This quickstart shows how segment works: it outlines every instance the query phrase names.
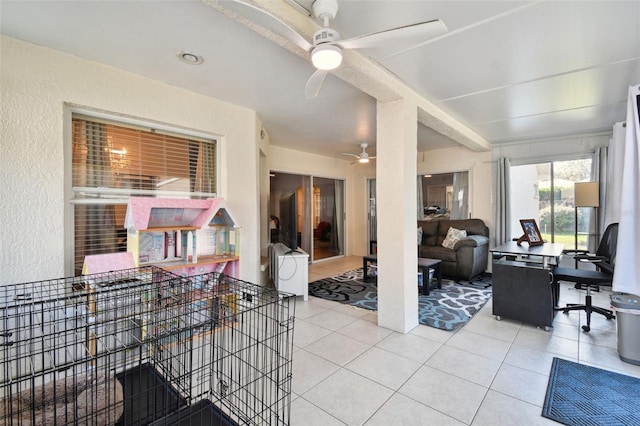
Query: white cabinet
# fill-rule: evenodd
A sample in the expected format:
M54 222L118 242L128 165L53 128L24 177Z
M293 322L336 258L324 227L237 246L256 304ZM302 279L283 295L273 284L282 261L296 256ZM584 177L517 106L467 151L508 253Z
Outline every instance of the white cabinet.
M292 293L298 296L303 296L304 301L308 301L308 263L309 255L300 249L296 251L292 251L283 244L279 243L271 246L271 275L275 286L278 291Z

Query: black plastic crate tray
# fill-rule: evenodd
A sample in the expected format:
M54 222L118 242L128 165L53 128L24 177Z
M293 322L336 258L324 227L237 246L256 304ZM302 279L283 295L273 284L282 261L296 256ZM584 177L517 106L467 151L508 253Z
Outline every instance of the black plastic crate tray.
M121 426L146 425L171 413L186 405L186 401L170 383L149 364L145 363L129 369L115 376L122 382L124 397L124 412L117 425Z
M167 425L186 426L238 426L238 423L234 422L228 415L224 413L215 405L209 400L202 400L196 403L153 423L152 426L163 426Z

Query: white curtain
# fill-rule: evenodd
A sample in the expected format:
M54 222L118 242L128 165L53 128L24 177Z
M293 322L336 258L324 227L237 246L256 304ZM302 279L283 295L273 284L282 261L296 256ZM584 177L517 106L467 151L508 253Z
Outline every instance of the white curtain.
M626 123L620 122L613 125L613 134L608 147L608 162L606 182L606 189L604 202L604 206L600 205L603 212L603 219L602 224L604 230L610 223L618 223L620 220L620 213L619 209L621 202L622 172L622 165L624 160Z
M424 210L424 206L423 181L423 176L418 174L417 179L417 220L425 220Z
M600 206L597 210L598 214L596 216L596 210L592 209L587 210L589 233L587 244L587 250L591 252L595 252L599 243L599 239L602 234L601 226L602 222L600 213L603 209L604 199L603 194L606 194L606 171L607 167L606 158L606 153L607 149L598 147L593 151L591 167L590 181L594 182L598 182L600 198L599 202Z
M622 177L619 230L615 269L613 281L613 291L628 293L640 296L640 239L640 150L639 144L640 128L640 116L639 112L640 96L640 86L629 87L624 154L624 161L622 165Z
M312 178L309 176L302 176L302 213L301 218L302 222L301 237L301 249L307 253L312 253L313 247L312 248L313 232L312 226L313 218L313 212L312 205L313 201L312 196L313 193L312 188Z
M344 209L343 204L343 181L339 180L335 180L334 185L334 205L333 212L332 231L330 234L330 248L337 254L343 254L342 240L343 232L342 227L344 214L343 213Z
M457 172L453 174L453 191L451 217L453 219L464 219L468 218L468 201L469 185L468 172Z
M496 180L495 178L496 187L494 191L495 197L495 231L494 242L496 246L500 245L512 239L510 224L510 206L509 202L510 182L510 161L508 157L503 157L498 159L496 166Z

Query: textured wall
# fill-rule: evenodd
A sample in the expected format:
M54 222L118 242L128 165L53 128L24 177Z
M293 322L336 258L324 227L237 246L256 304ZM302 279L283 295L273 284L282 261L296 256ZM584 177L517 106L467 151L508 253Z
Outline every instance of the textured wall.
M225 197L242 227L241 256L241 278L253 282L258 278L259 262L259 217L255 112L96 63L0 35L0 86L1 90L0 169L0 284L57 278L65 275L65 251L69 249L65 232L64 213L69 204L65 199L65 119L69 120L68 105L133 117L204 132L221 137L221 171L219 195ZM242 170L227 166L231 164L243 164Z

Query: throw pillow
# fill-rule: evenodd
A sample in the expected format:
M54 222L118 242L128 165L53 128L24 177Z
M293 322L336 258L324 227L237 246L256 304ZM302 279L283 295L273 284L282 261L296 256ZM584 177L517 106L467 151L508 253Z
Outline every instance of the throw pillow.
M423 231L422 227L418 227L417 230L417 245L421 245L422 243L422 239Z
M442 243L442 246L448 248L453 249L456 243L461 239L467 236L466 230L461 230L451 227L450 227L445 238Z

